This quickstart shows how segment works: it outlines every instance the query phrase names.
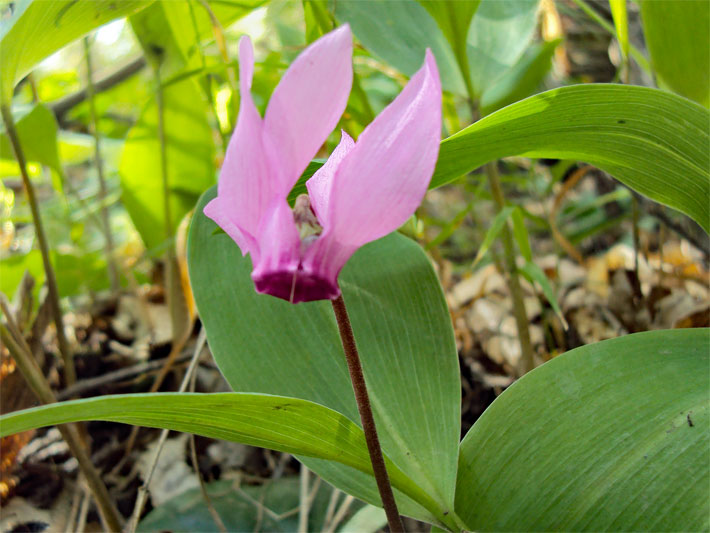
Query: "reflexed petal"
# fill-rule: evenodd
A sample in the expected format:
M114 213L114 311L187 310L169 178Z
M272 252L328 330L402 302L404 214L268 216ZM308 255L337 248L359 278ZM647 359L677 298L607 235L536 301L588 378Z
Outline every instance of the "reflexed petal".
M315 244L307 250L303 260L303 268L329 279L336 279L341 269L356 249L397 229L413 214L425 194L437 160L441 128L441 90L438 72L433 55L427 50L424 66L413 77L402 92L362 133L354 146L341 161L332 178L323 233Z
M417 72L397 98L365 129L338 168L333 181L329 204L329 224L326 228L335 240L343 244L359 246L379 238L395 230L413 214L425 194L437 160L441 133L441 89L437 67L433 55L427 50L424 66Z
M218 196L205 208L205 214L211 218L231 236L240 247L244 255L248 252L256 254L255 244L259 222L274 196L272 164L262 142L263 130L263 122L253 102L250 92L254 65L253 51L250 39L245 36L240 41L239 51L240 59L240 107L237 125L228 146L218 182Z
M348 25L344 25L319 39L306 48L289 67L271 96L264 119L265 135L278 152L279 171L278 176L279 192L286 195L337 124L346 106L352 83L352 36Z
M224 201L218 196L211 200L204 208L204 214L211 219L226 232L239 247L243 256L251 251L253 257L258 252L258 248L252 236L244 233L231 219L234 215L232 206L228 204L225 205Z
M311 205L322 227L328 226L328 218L329 214L328 207L334 175L341 162L354 145L354 141L345 131L341 131L341 141L330 156L326 162L306 183Z

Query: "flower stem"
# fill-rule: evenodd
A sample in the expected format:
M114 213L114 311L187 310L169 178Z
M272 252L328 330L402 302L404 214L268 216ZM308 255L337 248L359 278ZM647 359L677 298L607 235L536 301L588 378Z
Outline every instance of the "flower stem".
M342 295L331 301L338 326L355 396L372 465L374 475L388 522L389 528L392 533L404 532L403 522L399 514L390 483L377 433L367 390L352 328Z
M64 365L65 385L71 387L76 381L76 377L72 352L64 330L64 324L59 299L59 295L55 273L51 263L49 246L44 229L34 188L27 172L25 156L20 141L9 105L3 104L0 109L10 142L19 167L25 191L30 207L36 235L41 254L48 290L48 297L57 332L57 338L59 349Z

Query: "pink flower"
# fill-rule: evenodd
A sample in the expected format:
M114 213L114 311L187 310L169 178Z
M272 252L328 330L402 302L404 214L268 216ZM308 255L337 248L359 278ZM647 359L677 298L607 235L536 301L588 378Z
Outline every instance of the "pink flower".
M263 119L255 108L250 92L254 62L251 41L247 36L240 40L240 81L241 101L237 127L230 141L218 185L218 196L203 209L236 243L244 255L250 253L253 264L252 278L258 292L270 294L294 303L337 298L340 293L337 281L340 270L358 248L395 230L413 214L425 194L437 160L441 128L441 87L434 56L427 50L424 64L394 101L364 130L356 142L343 131L341 141L323 167L307 181L308 196L300 196L292 211L286 200L291 189L336 125L346 106L352 82L352 39L349 27L345 25L324 36L305 49L289 68L274 91Z

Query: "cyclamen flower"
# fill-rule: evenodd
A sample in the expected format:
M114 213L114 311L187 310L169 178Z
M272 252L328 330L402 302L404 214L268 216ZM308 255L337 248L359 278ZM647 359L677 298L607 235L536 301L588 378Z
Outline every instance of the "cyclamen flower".
M349 27L345 25L324 36L305 49L290 66L273 93L262 120L250 94L254 63L252 43L248 37L242 37L239 47L241 100L237 126L229 144L218 184L218 195L203 210L234 240L244 255L250 253L253 265L252 277L257 292L269 294L295 303L337 298L340 294L337 278L343 266L358 248L395 230L413 214L425 194L437 160L441 127L441 89L438 71L433 55L427 50L424 64L394 101L363 131L356 142L343 131L341 141L325 164L307 181L308 196L301 195L292 211L287 202L289 192L336 125L346 106L352 82L352 39Z

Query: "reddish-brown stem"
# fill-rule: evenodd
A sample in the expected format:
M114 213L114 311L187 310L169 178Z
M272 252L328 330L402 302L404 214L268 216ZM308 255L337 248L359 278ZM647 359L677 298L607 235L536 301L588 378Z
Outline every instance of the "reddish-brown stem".
M338 326L355 396L372 465L374 475L386 514L390 531L394 533L404 532L403 522L399 514L390 483L376 429L368 394L352 328L342 295L331 301Z

